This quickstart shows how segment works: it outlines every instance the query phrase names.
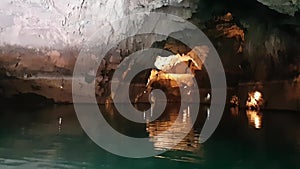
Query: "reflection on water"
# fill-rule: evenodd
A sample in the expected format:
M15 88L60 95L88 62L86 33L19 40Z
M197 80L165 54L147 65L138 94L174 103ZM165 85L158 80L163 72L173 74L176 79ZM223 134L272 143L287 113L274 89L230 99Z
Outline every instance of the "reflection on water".
M62 127L62 123L63 117L60 116L58 119L58 131L61 132Z
M238 116L239 114L239 107L237 106L233 106L235 107L230 107L230 111L232 116Z
M107 121L118 131L129 136L142 137L149 137L149 141L153 142L154 148L159 149L169 148L175 138L189 127L193 128L182 141L170 151L152 158L138 159L131 159L119 157L109 153L95 145L82 130L75 113L72 105L54 106L41 109L34 109L2 107L0 114L0 168L27 169L37 169L41 168L52 169L57 168L61 169L74 168L109 169L128 169L132 168L161 169L170 168L174 169L209 168L300 168L299 162L300 150L300 117L299 113L279 112L266 112L245 111L234 108L225 110L222 120L213 136L205 143L199 145L199 134L206 118L213 113L208 107L201 107L195 125L191 126L191 117L195 111L192 105L182 105L182 113L178 104L167 105L167 110L154 122L147 121L152 114L141 114L145 119L146 124L138 124L128 121L117 112L113 105L99 106ZM173 124L178 117L179 121L171 132L165 132ZM144 110L151 108L151 105L138 105L139 109Z
M118 131L124 134L134 136L138 136L149 137L149 141L153 143L153 147L157 150L166 150L170 149L177 150L193 152L196 150L199 150L200 145L199 142L199 131L193 129L192 117L192 113L196 114L199 112L187 104L182 106L174 104L168 104L166 109L159 117L159 118L153 121L150 120L153 115L157 113L156 111L163 109L159 106L163 105L153 104L146 105L140 104L142 105L135 105L136 108L144 111L141 111L141 115L145 121L145 128L141 125L134 124L127 120L121 116L113 105L107 106L102 111L106 112L110 115L104 114L104 115L108 122ZM121 127L113 122L116 121L124 123ZM176 145L178 139L182 138L184 137L180 143ZM134 127L136 132L132 133L132 128ZM147 108L151 111L146 112Z
M261 129L262 127L262 119L263 117L261 112L256 110L246 110L247 117L249 122L249 125L252 126L257 129Z
M263 117L262 113L258 110L246 110L246 113L245 113L247 117L248 125L255 128L256 129L261 129L262 127L262 123ZM234 106L236 107L230 107L230 113L232 117L239 118L241 112L240 111L238 106Z
M187 105L184 109L183 107L183 112L181 113L176 111L170 111L168 112L168 116L167 118L159 119L153 122L147 123L147 129L146 127L147 132L149 132L150 141L154 143L154 147L158 150L163 150L173 148L171 149L175 150L194 151L198 149L199 149L200 145L199 144L199 133L196 132L198 131L191 130L183 140L178 144L174 147L172 147L172 146L178 137L182 137L180 136L185 133L185 131L192 129L193 127L190 114L190 106ZM174 122L179 118L179 122L175 123ZM174 126L171 128L172 125L176 125ZM164 131L168 131L169 132L164 132Z

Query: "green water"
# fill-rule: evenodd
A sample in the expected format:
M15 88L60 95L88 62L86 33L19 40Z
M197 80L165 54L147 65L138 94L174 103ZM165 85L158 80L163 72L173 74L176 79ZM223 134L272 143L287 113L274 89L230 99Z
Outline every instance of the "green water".
M123 169L131 168L162 169L202 169L250 168L277 169L300 168L300 112L262 112L257 116L250 116L249 112L226 109L222 119L216 131L208 141L199 145L199 134L202 125L207 115L207 107L201 106L198 119L194 127L185 139L177 146L174 149L155 157L140 159L133 159L117 156L105 151L92 142L87 135L83 132L75 114L72 105L63 105L61 106L52 106L44 108L28 108L12 106L6 106L1 108L0 120L0 169L12 168L23 169L48 168L68 168ZM113 108L101 107L101 109L106 111L104 114L113 127L125 134L140 136L152 136L167 128L176 116L177 107L171 105L163 115L156 122L152 122L148 124L130 124L119 115ZM162 149L172 140L166 136L159 140L152 140L155 148ZM182 117L183 128L188 122L188 118Z

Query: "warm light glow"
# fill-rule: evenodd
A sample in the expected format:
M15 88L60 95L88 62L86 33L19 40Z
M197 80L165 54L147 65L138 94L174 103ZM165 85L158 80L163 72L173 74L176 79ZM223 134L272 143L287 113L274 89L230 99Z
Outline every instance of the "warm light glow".
M154 64L157 69L153 69L148 79L147 86L149 89L153 83L154 82L162 81L167 80L168 85L173 88L174 87L179 87L184 86L185 89L194 85L194 80L193 82L194 74L195 70L202 70L203 63L205 60L207 56L209 49L207 46L200 46L196 47L187 54L180 55L180 54L175 55L171 55L167 57L165 57L157 56L155 61ZM190 92L187 93L190 94Z
M260 117L256 115L254 118L254 123L256 129L257 127L257 129L261 128L261 118Z
M149 134L150 140L154 145L155 149L159 150L163 150L173 148L171 149L175 150L194 151L195 149L199 148L199 135L194 135L196 134L188 129L192 128L192 123L190 115L190 107L188 106L184 108L182 112L178 114L178 112L171 112L168 119L160 120L162 121L158 120L148 123L146 123L147 125L146 129ZM173 147L175 140L176 142L176 137L180 137L182 133L188 131L186 130L190 131L184 139L178 144L174 147ZM179 118L180 120L176 119Z
M230 100L230 104L235 105L233 106L238 106L239 104L239 98L235 95L233 95Z
M257 129L261 129L262 125L262 115L259 111L251 110L247 110L246 112L248 119L250 127L251 126L252 126Z
M202 65L200 65L193 60L190 56L186 55L182 55L176 54L178 55L173 55L166 57L157 56L156 60L154 64L155 65L157 69L164 71L168 71L180 63L185 62L189 62L187 61L191 60L195 66L200 70Z
M152 83L156 81L165 80L173 80L170 82L170 86L173 87L178 87L182 85L193 86L194 83L193 79L194 75L192 74L180 74L166 73L162 71L160 71L153 69L148 79L147 87L151 86ZM177 82L181 83L179 84L175 83Z
M260 92L256 91L255 90L254 95L255 100L260 100L262 96L262 94Z
M246 107L249 109L259 110L260 108L263 104L263 102L262 93L258 91L253 91L255 92L249 92L248 95L248 99L246 103Z

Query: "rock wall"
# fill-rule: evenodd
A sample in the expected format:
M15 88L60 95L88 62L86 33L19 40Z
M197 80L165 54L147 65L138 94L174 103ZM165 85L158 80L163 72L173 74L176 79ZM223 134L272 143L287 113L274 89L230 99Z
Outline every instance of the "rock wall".
M281 13L286 14L293 16L294 16L295 12L299 11L300 7L300 1L298 0L292 0L288 1L284 0L256 0L267 6L271 9L275 10Z
M91 36L101 26L123 17L128 14L135 12L147 12L162 8L165 11L187 18L191 17L193 11L197 8L196 1L188 0L133 0L129 1L125 0L45 0L2 0L0 3L0 16L1 20L0 27L0 43L3 44L38 47L48 47L60 49L70 46L79 46Z
M233 0L225 1L219 0L213 1L207 0L81 0L3 0L0 3L0 76L5 80L0 85L0 94L12 95L21 93L35 93L52 98L56 101L71 102L71 97L67 90L71 88L70 83L64 81L72 75L73 67L82 44L101 26L133 12L147 12L154 11L170 13L188 19L204 31L213 43L219 53L227 74L228 82L235 82L231 85L236 85L240 80L247 81L270 81L276 79L294 79L300 74L300 51L298 43L300 39L300 20L298 12L299 0L288 1L284 3L280 0L247 0L239 2ZM180 42L165 37L148 35L150 36L138 36L124 40L104 58L98 71L96 91L98 95L109 96L110 93L106 91L110 84L112 74L120 62L130 54L138 50L152 46L166 49L174 53L185 54L191 50ZM44 78L51 80L43 82L39 80ZM148 74L144 73L142 79L144 80ZM63 93L67 98L59 97ZM92 80L87 77L86 82ZM130 29L129 26L122 29Z
M282 79L292 79L298 77L300 70L300 51L297 45L300 39L300 17L299 12L295 11L294 16L285 14L273 9L269 8L270 5L279 6L286 9L292 9L299 1L287 1L279 5L281 1L264 0L269 2L265 5L257 1L251 0L245 0L241 2L237 2L233 0L225 1L218 0L214 1L204 0L199 2L198 7L199 12L192 19L196 23L202 25L203 30L207 30L209 38L212 40L219 53L223 63L227 67L227 71L238 73L239 78L243 81L268 81ZM244 40L236 40L238 36L231 38L225 36L221 37L217 35L233 32L237 35L240 29L244 36ZM229 21L218 22L218 18L224 18L229 12L233 19ZM236 25L235 29L229 30L230 26ZM237 53L238 46L243 52Z

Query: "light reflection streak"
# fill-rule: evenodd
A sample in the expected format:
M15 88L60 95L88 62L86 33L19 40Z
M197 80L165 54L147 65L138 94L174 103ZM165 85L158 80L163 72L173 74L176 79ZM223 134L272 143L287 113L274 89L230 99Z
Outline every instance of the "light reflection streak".
M191 130L187 135L179 144L172 148L173 143L175 139L183 134L181 133L187 129L185 128L193 128L190 115L190 107L188 106L180 113L179 111L179 113L175 111L169 113L168 119L161 120L157 120L149 123L146 123L146 129L149 134L150 141L153 142L155 149L159 150L163 150L173 148L171 149L175 150L194 151L199 149L200 145L198 142L199 138L199 134L195 133L195 131ZM181 119L179 124L174 123L178 117L179 118ZM174 126L171 128L172 124L177 126ZM168 131L169 132L165 132L163 131ZM160 137L156 136L160 135ZM163 135L161 134L164 133Z
M63 118L61 117L59 117L58 122L58 128L59 134L61 132L62 126L62 122Z
M231 115L236 116L240 115L239 114L239 107L235 106L237 107L231 107L230 109Z
M261 129L262 127L262 117L263 119L262 113L258 112L260 111L252 110L247 110L246 112L249 124L251 126L257 129Z

